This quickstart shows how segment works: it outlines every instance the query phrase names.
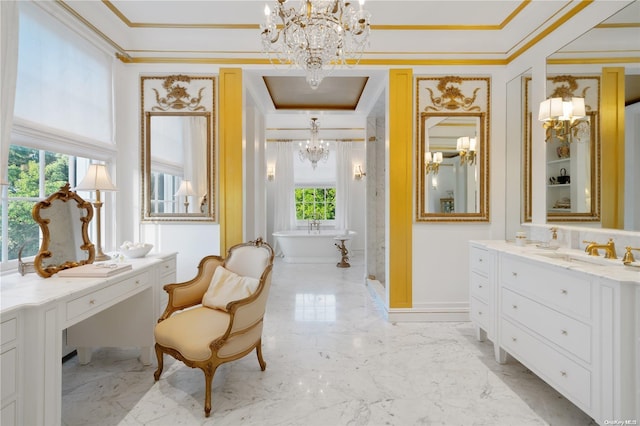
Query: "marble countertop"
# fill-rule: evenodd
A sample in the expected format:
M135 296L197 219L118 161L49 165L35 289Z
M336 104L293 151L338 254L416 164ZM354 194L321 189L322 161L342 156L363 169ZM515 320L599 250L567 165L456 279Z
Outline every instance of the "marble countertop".
M606 259L602 256L590 256L583 251L565 248L550 249L539 243L531 243L519 247L515 243L503 240L476 240L471 242L497 251L525 258L529 260L540 262L570 270L578 271L602 278L640 285L640 262L636 261L630 266L625 266L622 262L620 254L618 259Z
M43 278L35 273L31 273L23 276L18 273L7 274L0 277L0 313L4 314L26 306L38 306L74 295L80 295L102 285L106 285L110 282L118 279L125 275L130 275L141 269L159 263L163 260L163 254L136 259L126 259L126 261L116 263L130 263L134 269L105 278L101 277L60 277L56 274L48 278Z

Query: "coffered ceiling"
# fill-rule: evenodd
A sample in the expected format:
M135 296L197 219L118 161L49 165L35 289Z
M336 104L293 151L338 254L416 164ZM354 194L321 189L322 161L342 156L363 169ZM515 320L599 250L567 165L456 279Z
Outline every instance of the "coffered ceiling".
M575 16L596 11L602 16L608 16L632 2L628 0L593 1L589 0L408 0L366 0L365 7L371 14L372 29L369 46L359 65L350 70L338 70L314 93L308 93L301 71L291 69L285 73L273 66L261 51L260 26L264 19L264 6L276 0L227 0L191 1L177 0L55 0L57 4L80 20L109 44L124 63L193 63L243 67L247 84L266 115L283 111L290 115L293 109L306 112L301 114L306 127L310 110L320 109L342 115L348 110L353 114L365 114L375 105L384 84L386 67L445 65L506 65L561 27L569 25ZM603 28L608 37L617 37L616 32L632 23L640 26L640 17L632 15L622 25ZM599 56L638 54L637 39L635 51L608 49L600 49ZM343 81L342 77L356 78L359 82ZM355 100L358 106L345 108ZM362 82L366 82L364 90L358 90ZM295 7L299 1L288 1Z

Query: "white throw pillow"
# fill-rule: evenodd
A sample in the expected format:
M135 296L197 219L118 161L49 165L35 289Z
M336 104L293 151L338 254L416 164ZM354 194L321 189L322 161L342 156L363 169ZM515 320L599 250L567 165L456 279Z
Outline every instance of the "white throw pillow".
M203 306L215 309L226 311L226 307L229 302L245 298L253 294L257 288L260 281L256 278L240 276L222 266L218 266L214 273L209 286L203 297L202 302Z

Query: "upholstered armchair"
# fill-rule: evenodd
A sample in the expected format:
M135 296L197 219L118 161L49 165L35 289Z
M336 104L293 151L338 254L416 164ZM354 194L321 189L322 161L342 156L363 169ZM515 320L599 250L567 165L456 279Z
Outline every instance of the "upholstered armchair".
M255 241L236 245L230 248L225 259L218 256L207 256L200 261L196 277L189 281L163 286L169 295L167 306L154 330L158 367L154 374L155 380L159 380L163 367L163 357L165 353L183 362L191 368L200 368L205 376L205 416L209 417L211 409L211 387L216 368L222 364L244 357L255 349L261 370L265 370L266 364L262 357L261 342L264 315L270 286L274 254L271 246L259 239Z

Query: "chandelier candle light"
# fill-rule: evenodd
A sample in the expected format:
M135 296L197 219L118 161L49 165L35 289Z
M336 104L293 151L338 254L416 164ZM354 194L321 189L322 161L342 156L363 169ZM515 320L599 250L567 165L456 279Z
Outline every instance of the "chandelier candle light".
M318 137L318 125L317 118L311 118L311 139L307 141L305 146L300 142L298 155L302 161L309 160L311 163L313 169L315 170L319 161L327 162L329 151L328 143L325 142Z
M359 7L343 0L302 0L299 9L285 7L286 0L278 0L273 12L266 4L265 9L265 22L261 27L261 35L264 52L269 56L271 61L286 64L293 64L306 71L306 80L312 89L316 89L324 78L337 65L354 65L358 63L367 44L370 31L370 14L363 9L364 0L359 0Z
M539 113L539 121L543 121L543 126L546 131L546 135L545 142L547 142L552 136L562 141L572 142L571 134L572 130L577 126L582 118L586 116L584 98L574 97L567 100L559 97L547 99L540 104Z
M463 165L466 163L467 165L471 165L475 164L476 158L476 154L477 138L464 136L457 139L457 144L456 149L459 153L460 157L460 164Z
M96 211L96 219L97 249L95 257L95 261L103 261L111 259L111 257L103 253L101 245L101 208L103 204L100 197L100 191L118 191L112 182L108 170L104 164L91 164L88 169L82 181L76 186L75 190L95 191L96 195L96 201L92 203Z
M436 152L432 153L427 151L425 154L425 166L427 174L432 173L437 176L439 168L443 160L443 156L442 152Z

